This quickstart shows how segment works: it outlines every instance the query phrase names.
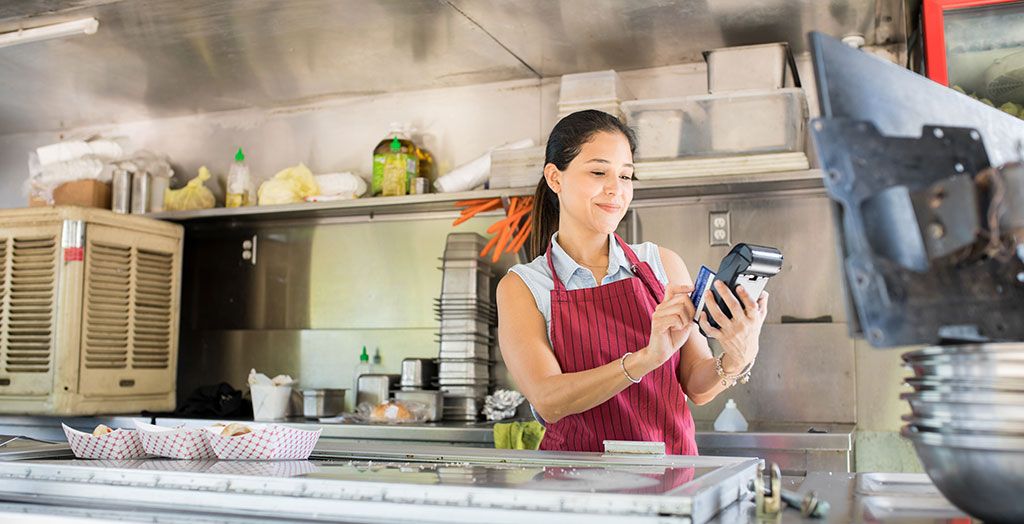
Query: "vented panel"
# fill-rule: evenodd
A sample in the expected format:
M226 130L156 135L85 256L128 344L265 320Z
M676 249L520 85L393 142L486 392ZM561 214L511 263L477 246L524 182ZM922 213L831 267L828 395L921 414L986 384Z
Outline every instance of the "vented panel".
M140 249L136 251L136 285L134 299L134 316L132 366L136 368L167 368L170 356L172 308L172 281L173 261L172 254Z
M151 250L134 248L106 242L90 241L88 254L91 272L88 278L88 303L86 312L85 365L86 369L167 369L170 363L172 318L173 260L172 254Z
M130 296L131 286L131 248L92 242L89 251L91 269L87 289L89 305L86 312L85 353L85 368L97 368L120 369L127 367L129 348Z
M16 237L3 240L3 252L0 257L5 263L6 277L3 282L7 297L3 323L5 337L4 370L9 373L47 373L51 366L54 320L56 238L52 236L42 237Z

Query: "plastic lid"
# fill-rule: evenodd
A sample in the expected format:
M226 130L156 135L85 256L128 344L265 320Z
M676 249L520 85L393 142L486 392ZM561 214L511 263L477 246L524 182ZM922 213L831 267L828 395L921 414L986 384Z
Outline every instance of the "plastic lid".
M235 157L235 161L238 162L242 162L245 160L245 156L241 147L239 147L236 153Z
M359 358L361 362L368 362L369 360L369 354L368 356L367 350L365 346L362 347L362 352Z
M736 404L734 400L730 398L731 399L727 399L726 406L726 408L736 408Z
M391 144L390 143L390 148L392 152L398 152L401 148L401 144L397 136L396 138L393 138Z

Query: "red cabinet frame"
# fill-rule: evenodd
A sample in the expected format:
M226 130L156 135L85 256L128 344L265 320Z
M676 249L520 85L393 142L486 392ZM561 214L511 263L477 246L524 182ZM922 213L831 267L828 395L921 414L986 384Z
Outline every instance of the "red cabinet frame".
M947 11L1003 4L1021 3L1024 8L1024 3L1019 0L924 0L922 10L924 31L925 58L927 77L934 81L948 86L948 72L944 24L944 15Z

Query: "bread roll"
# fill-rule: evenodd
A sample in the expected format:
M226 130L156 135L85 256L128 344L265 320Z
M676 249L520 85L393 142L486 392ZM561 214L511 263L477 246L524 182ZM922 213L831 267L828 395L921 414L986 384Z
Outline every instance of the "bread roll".
M371 415L371 420L379 422L404 422L413 420L413 415L403 404L396 402L384 402L373 408Z
M221 436L227 437L231 437L238 436L249 433L252 431L250 427L240 423L231 423L224 427L224 428L221 432Z
M100 424L93 430L92 435L97 437L105 435L113 432L113 430L106 425Z

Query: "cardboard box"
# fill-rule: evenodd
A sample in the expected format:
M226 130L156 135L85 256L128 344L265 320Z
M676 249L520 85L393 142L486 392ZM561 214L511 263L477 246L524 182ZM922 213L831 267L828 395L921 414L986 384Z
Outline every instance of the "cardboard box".
M111 205L111 184L90 179L64 183L56 188L53 193L54 205L60 206L62 205L71 206L92 207L110 209Z

